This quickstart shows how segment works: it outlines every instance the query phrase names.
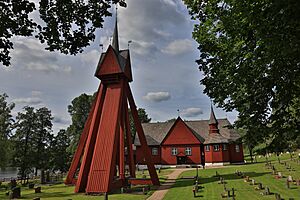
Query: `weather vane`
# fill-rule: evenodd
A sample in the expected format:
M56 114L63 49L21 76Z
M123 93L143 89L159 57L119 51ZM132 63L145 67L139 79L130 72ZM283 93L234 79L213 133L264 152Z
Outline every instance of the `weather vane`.
M128 43L128 50L130 46L130 45L132 42L132 40L129 40Z

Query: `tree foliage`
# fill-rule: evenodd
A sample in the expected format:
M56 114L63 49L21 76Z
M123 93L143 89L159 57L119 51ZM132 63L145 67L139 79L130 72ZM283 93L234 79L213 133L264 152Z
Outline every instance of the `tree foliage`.
M50 164L53 171L59 170L61 172L67 172L69 167L70 159L71 155L70 154L67 150L70 144L70 140L65 129L61 129L53 139L51 143L51 152L50 150L51 155Z
M79 0L75 1L71 0L39 0L36 5L33 0L0 0L0 18L1 22L0 27L0 62L8 66L10 63L10 52L13 48L13 43L12 38L15 36L34 36L39 39L41 43L47 43L46 49L52 51L57 50L65 54L76 54L83 51L83 48L91 44L89 43L95 39L95 32L97 28L103 28L104 17L111 16L110 8L112 3L120 3L121 6L127 6L123 0L93 0L85 1ZM38 13L37 17L31 17L34 12Z
M295 114L299 112L300 80L300 36L300 2L296 0L248 0L244 1L228 0L184 0L193 18L199 21L194 28L193 37L199 43L200 57L197 62L204 76L201 82L205 87L204 92L216 103L227 111L237 110L239 114L236 126L249 130L254 127L265 134L254 134L258 137L274 139L283 133L293 132L294 139L299 133L299 117Z
M70 140L70 145L68 149L69 152L73 155L76 149L82 132L93 102L96 96L96 92L92 95L88 95L84 93L77 97L72 100L71 105L68 106L68 110L70 114L72 119L72 123L67 129L67 134L69 135L71 142ZM142 123L147 123L151 121L151 118L149 118L147 112L142 108L138 108L138 115L141 122ZM132 137L133 141L136 133L136 130L133 119L130 109L129 110L129 115L130 129Z
M143 108L138 108L138 113L139 119L141 123L149 123L151 120L151 118L149 118L147 113L145 109ZM135 139L136 131L136 126L135 128L133 117L131 113L131 111L129 108L129 115L130 129L132 137L132 141L133 140Z
M71 116L72 123L71 124L67 129L67 134L69 135L71 142L70 141L69 151L72 155L75 151L82 132L84 128L85 123L87 119L96 93L93 95L88 95L84 93L79 96L73 99L71 103L72 104L68 106L68 111Z
M34 160L33 165L35 167L36 171L39 169L47 169L50 167L49 164L50 145L53 137L51 133L52 131L52 120L53 118L51 112L48 108L44 107L37 109L35 113L36 117L35 122L35 133L33 136L33 155L32 155Z
M19 112L16 118L17 122L16 123L16 130L14 135L13 138L15 146L14 164L19 168L19 174L23 180L26 178L28 174L32 172L32 169L34 160L32 155L34 154L34 150L33 149L34 143L35 125L36 115L33 107L24 107L23 113Z
M9 137L13 128L13 125L14 121L12 117L11 112L15 105L14 103L8 103L7 100L8 96L4 93L5 94L0 95L0 167L5 167L9 161L10 150L9 141Z
M27 106L23 108L23 112L19 112L16 118L16 125L15 123L16 130L13 136L15 147L15 152L14 159L15 164L19 169L19 173L23 180L32 172L33 168L38 169L49 169L50 149L50 145L52 138L51 132L52 132L52 119L51 111L44 107L37 109L33 109L35 108Z

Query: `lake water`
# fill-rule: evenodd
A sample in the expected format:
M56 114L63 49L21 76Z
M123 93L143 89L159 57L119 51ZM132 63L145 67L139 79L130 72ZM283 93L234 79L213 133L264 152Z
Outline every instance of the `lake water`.
M18 174L17 168L13 167L9 167L7 168L0 168L0 179L7 178L17 178L17 172Z

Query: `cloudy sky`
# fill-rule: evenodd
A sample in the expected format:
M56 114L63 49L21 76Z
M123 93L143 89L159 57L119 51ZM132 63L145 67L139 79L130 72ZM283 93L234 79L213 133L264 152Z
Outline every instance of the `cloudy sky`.
M190 18L186 6L179 0L127 0L127 9L119 8L118 13L120 49L127 48L127 42L131 40L130 48L133 77L134 81L131 86L137 106L145 109L153 121L164 121L178 116L178 108L181 118L189 120L208 119L210 112L210 100L203 92L203 87L199 82L202 76L195 61L199 56L196 43L192 38L193 22ZM12 67L0 66L0 93L8 93L9 101L17 103L14 115L26 105L33 106L37 108L45 106L51 110L54 117L54 132L61 128L67 127L70 123L70 119L67 108L73 98L83 93L91 94L96 91L100 81L93 76L101 51L99 44L104 44L104 52L110 42L110 38L113 32L114 17L106 19L104 28L98 31L96 41L82 53L75 56L63 55L59 53L45 51L43 46L37 40L33 39L20 37L14 38L14 50L12 54ZM236 118L236 113L226 113L220 109L214 108L217 118L228 118L232 123Z

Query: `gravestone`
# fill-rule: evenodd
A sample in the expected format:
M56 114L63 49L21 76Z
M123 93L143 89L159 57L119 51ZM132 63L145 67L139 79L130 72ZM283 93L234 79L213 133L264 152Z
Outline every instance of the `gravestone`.
M35 193L41 193L41 187L37 187L36 189L35 187Z
M196 189L197 188L193 187L193 191L192 189L194 197L196 197Z
M256 184L254 179L252 179L251 185L255 185Z
M244 178L244 182L249 182L250 180L249 176L246 176L245 180Z
M255 188L258 190L262 190L263 188L262 183L258 183L258 186Z
M12 189L12 190L10 194L10 199L16 199L21 197L21 188L19 187L15 187L13 188Z
M291 175L289 175L287 180L290 182L293 182L293 179Z
M281 200L281 198L280 194L276 193L275 194L275 199L277 200Z
M300 179L296 180L296 185L299 186L300 186Z
M290 186L290 183L288 179L286 181L286 186L289 190Z
M219 177L219 183L217 184L224 184L224 178L223 177Z
M278 178L282 178L283 177L281 172L278 172Z
M33 189L34 187L34 183L29 183L28 186L29 189Z
M270 195L270 189L267 187L266 186L264 193L264 195Z
M15 179L13 179L13 181L12 179L10 183L11 189L12 189L16 187L17 185L17 183Z

